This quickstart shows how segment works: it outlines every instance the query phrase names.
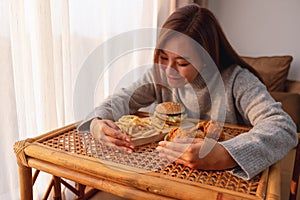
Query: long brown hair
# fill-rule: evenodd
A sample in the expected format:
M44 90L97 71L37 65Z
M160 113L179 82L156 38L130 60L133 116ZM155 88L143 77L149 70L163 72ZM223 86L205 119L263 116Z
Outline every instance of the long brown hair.
M190 37L201 45L207 52L213 60L220 71L222 71L230 66L235 64L248 69L253 73L259 77L256 71L240 57L232 47L228 41L218 21L211 11L205 8L200 7L196 4L189 4L189 5L182 7L178 9L170 15L163 25L162 30L159 36L157 46L154 53L154 63L158 63L158 59L160 51L160 47L162 47L164 42L171 37L171 33L172 30L184 34ZM168 33L168 29L169 30L169 36Z

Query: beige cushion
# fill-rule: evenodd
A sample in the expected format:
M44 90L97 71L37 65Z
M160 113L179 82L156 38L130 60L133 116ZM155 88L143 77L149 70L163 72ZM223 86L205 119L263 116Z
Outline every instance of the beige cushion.
M267 88L270 92L273 91L281 92L284 91L285 86L285 82L287 79L287 77L291 62L292 62L293 58L292 56L266 56L262 57L241 57L258 72Z

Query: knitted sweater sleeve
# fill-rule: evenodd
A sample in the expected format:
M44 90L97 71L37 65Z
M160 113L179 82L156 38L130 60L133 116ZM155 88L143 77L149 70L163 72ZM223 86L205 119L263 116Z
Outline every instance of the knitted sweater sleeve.
M78 131L83 132L89 132L89 127L91 122L93 118L98 117L102 119L107 119L115 121L119 119L121 116L136 113L140 108L145 107L156 101L157 97L157 91L153 78L153 72L149 69L140 79L132 84L128 87L122 88L112 95L107 98L102 102L100 106L96 107L77 128Z
M240 135L230 140L219 143L224 146L238 164L239 166L233 169L232 172L237 176L246 179L250 179L271 165L283 158L291 149L297 145L297 139L296 126L289 115L282 110L281 103L275 101L270 95L263 84L253 75L247 70L242 70L236 75L232 90L236 108L246 122L250 123L254 127L248 132Z

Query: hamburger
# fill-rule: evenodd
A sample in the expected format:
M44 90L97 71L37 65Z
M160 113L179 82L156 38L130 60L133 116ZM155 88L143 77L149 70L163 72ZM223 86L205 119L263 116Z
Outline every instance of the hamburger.
M180 126L181 122L184 118L186 118L185 110L184 106L179 103L175 102L164 102L157 105L154 113L154 117L155 117L157 121L160 121L160 123L166 124L170 126Z

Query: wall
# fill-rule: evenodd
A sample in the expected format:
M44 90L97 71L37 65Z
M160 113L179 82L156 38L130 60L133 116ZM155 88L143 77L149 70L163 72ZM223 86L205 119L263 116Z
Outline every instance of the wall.
M299 42L300 28L300 11L300 0L225 0L208 0L208 7L216 16L219 20L230 42L240 55L251 56L256 56L287 55L291 55L294 57L289 73L288 78L292 80L296 80L300 81L300 46Z

